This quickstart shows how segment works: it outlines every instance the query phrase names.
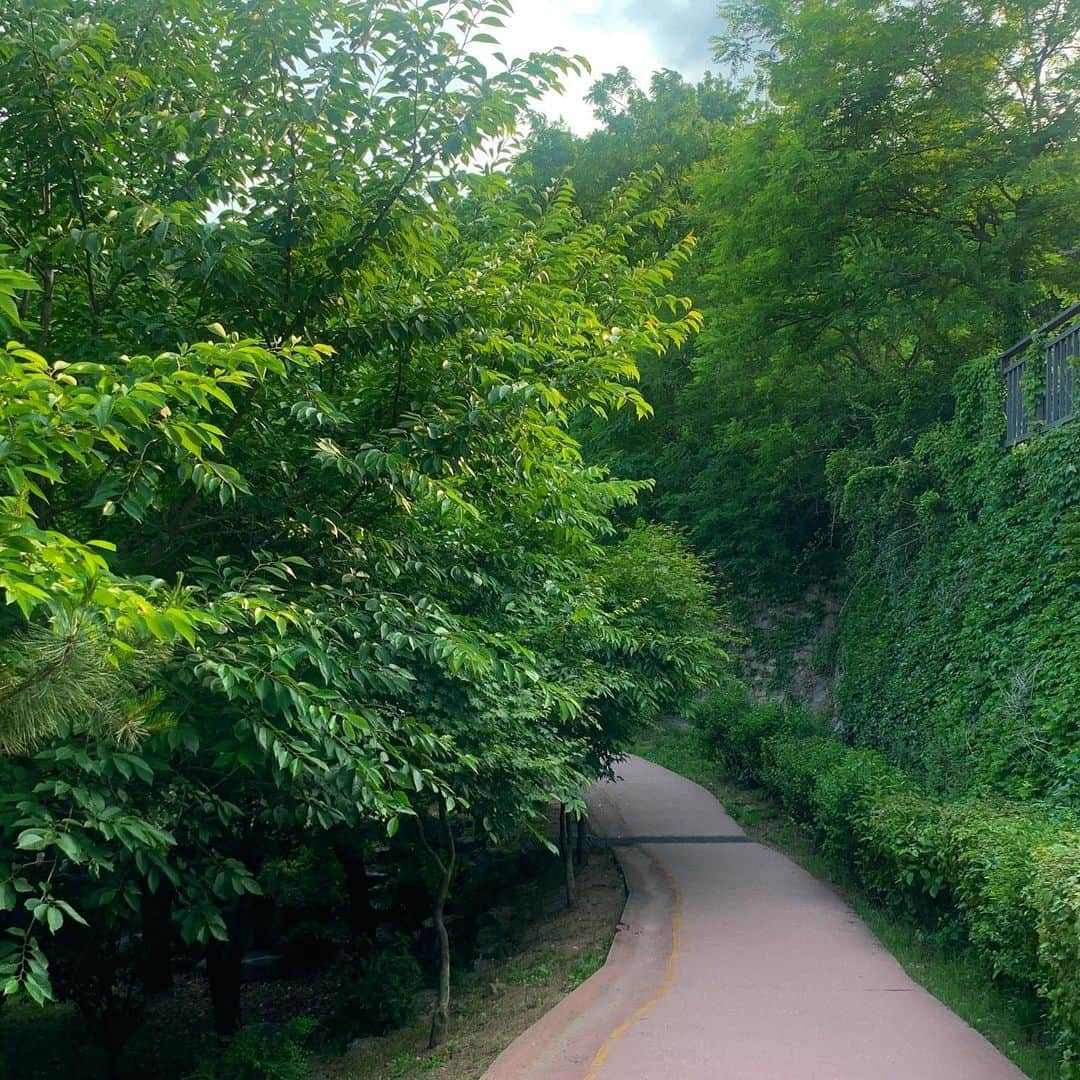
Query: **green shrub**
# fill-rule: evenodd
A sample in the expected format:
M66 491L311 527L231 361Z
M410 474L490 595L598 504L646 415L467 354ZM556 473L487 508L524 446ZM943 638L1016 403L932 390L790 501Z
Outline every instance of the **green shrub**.
M1034 868L1033 851L1047 845L1063 833L1065 827L1052 816L1031 808L1006 808L979 801L952 804L947 810L946 853L949 875L960 918L964 922L969 938L991 966L994 973L1028 984L1034 982L1038 948L1035 914L1027 894Z
M813 823L826 851L852 868L867 893L940 934L955 937L966 935L994 974L1035 989L1048 1003L1051 1021L1062 1042L1064 1080L1080 1080L1080 834L1074 818L1036 803L1008 804L972 800L945 804L922 794L912 779L874 750L847 748L800 712L738 702L731 693L701 702L694 719L703 744L735 779L760 783L776 794L793 818Z
M861 843L855 862L859 879L869 891L888 906L908 914L924 925L936 928L950 909L950 896L945 866L945 825L941 805L912 792L885 791L869 797L867 813L861 825Z
M815 789L819 777L839 764L846 752L844 747L833 737L825 735L802 736L782 731L763 740L761 752L761 782L778 795L784 807L794 819L804 822L812 822L815 817Z
M687 716L697 738L702 752L712 759L718 758L728 740L731 724L750 707L746 688L737 683L727 682L710 689L688 707Z
M729 775L744 783L760 783L761 743L767 736L780 730L784 726L785 716L781 707L775 704L750 702L744 687L733 684L716 689L694 704L690 711L690 718L704 754L718 761Z
M207 1058L192 1075L191 1080L306 1080L308 1074L305 1044L316 1026L314 1021L299 1017L282 1030L268 1030L267 1025L251 1025L242 1029L217 1052Z
M1027 897L1035 914L1036 931L1038 936L1039 992L1048 1001L1051 1018L1062 1042L1064 1080L1080 1080L1080 831L1074 831L1055 843L1041 849L1034 854L1034 872L1027 890Z
M731 726L729 743L725 753L725 766L755 783L761 783L762 762L761 757L763 743L766 738L783 730L786 717L781 707L773 703L757 703L744 711Z
M345 991L342 1004L347 1022L357 1032L380 1034L409 1024L415 1015L418 994L423 984L422 969L403 939L393 947L371 957L364 963L358 976Z
M850 865L854 865L861 851L863 830L870 807L882 797L912 790L912 783L902 772L887 763L883 756L876 751L854 749L848 751L834 766L818 777L814 793L816 824L827 854Z

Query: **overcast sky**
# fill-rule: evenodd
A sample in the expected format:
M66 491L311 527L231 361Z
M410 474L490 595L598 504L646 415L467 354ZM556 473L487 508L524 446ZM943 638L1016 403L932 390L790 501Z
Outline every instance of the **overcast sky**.
M594 74L569 81L566 95L544 103L544 111L551 117L562 116L576 132L584 132L594 126L590 107L582 98L593 79L622 65L630 69L644 87L654 69L672 68L695 80L711 65L710 37L718 32L717 0L514 0L515 14L505 30L497 33L506 56L517 56L558 45L588 58Z

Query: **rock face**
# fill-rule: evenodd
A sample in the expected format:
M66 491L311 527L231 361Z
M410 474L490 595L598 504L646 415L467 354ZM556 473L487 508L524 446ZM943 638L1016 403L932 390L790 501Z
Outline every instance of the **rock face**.
M814 585L797 602L783 603L755 600L748 601L751 640L739 657L740 672L757 698L764 701L792 701L816 713L832 716L834 712L833 688L835 673L835 647L842 601L838 588L829 590Z

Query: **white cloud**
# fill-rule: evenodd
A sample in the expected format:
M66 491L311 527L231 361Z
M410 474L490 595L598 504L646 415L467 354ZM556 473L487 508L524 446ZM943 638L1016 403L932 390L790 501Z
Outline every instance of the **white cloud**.
M586 132L595 126L591 108L583 98L594 78L625 65L643 86L647 86L652 72L663 67L673 67L692 79L702 75L710 56L708 37L718 25L713 17L717 0L517 0L514 13L504 30L496 32L502 51L512 57L559 46L588 59L593 74L568 79L564 96L552 95L541 104L544 112L552 118L561 116L575 132Z

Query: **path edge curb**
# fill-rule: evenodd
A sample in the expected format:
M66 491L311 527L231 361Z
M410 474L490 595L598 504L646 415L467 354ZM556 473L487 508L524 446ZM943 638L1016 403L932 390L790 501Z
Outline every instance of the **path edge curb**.
M655 857L639 847L612 848L626 885L627 897L603 966L505 1047L480 1080L581 1080L591 1072L596 1054L609 1043L613 1030L633 1021L638 1010L650 1002L665 979L671 959L673 922L677 908L677 891L665 866ZM607 817L622 818L613 803L603 807Z

